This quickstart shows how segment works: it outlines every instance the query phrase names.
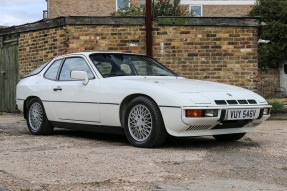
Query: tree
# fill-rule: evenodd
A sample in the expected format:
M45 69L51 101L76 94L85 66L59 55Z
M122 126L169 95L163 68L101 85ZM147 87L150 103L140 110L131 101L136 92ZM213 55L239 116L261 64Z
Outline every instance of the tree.
M188 6L184 6L180 5L180 0L172 0L174 1L166 0L155 0L154 9L154 15L155 17L160 16L193 16L191 15L193 14L189 13ZM131 3L126 3L126 4L122 9L121 7L118 11L114 12L111 13L112 16L128 16L145 15L145 8L141 9L140 7L135 5ZM152 13L153 11L153 6L152 8Z
M256 4L250 12L248 16L261 16L262 20L268 25L260 37L261 39L270 40L270 43L266 44L259 44L258 50L259 54L259 67L270 67L275 68L279 67L279 62L287 58L287 4L287 0L257 0Z

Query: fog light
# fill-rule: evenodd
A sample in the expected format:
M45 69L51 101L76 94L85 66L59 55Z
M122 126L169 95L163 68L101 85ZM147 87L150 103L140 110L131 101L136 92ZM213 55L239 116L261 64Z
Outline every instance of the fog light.
M263 115L269 115L271 111L271 108L264 108L263 113Z
M203 110L186 110L186 117L203 117Z
M205 115L203 116L208 117L217 117L218 115L218 110L205 110Z

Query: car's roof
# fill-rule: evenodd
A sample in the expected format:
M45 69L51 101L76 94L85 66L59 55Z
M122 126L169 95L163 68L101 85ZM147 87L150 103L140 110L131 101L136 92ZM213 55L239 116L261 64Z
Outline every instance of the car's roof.
M123 54L138 55L142 55L140 54L131 53L121 52L108 52L98 51L96 52L79 52L67 54L56 57L55 59L66 57L79 55L83 55L88 56L92 54L102 53L105 54Z

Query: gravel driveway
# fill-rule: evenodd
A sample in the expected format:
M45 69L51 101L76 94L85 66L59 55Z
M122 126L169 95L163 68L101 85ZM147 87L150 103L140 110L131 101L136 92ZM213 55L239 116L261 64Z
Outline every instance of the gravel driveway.
M229 143L220 143L209 137L183 138L171 138L161 148L153 149L146 149L131 147L124 136L82 132L60 129L55 129L53 136L36 136L30 135L22 116L10 115L0 115L0 191L11 190L165 190L169 191L184 190L210 190L217 191L232 190L236 191L257 190L287 190L287 121L267 121L258 127L258 132L248 134L240 141Z

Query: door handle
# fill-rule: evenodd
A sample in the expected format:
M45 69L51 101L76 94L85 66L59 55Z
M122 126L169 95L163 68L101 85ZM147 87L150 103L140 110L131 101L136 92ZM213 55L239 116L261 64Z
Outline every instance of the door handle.
M53 88L54 91L62 91L62 88L60 87L56 87L58 88Z

